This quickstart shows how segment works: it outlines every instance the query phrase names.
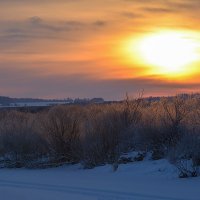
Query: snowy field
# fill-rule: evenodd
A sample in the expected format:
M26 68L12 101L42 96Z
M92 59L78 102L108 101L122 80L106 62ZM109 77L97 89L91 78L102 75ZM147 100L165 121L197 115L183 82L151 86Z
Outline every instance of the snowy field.
M165 160L161 160L159 161L145 161L124 165L120 165L118 171L113 172L110 165L100 167L90 170L83 170L79 165L58 167L60 168L39 170L17 169L0 169L0 199L5 200L200 200L200 178L180 179L177 178L176 169Z

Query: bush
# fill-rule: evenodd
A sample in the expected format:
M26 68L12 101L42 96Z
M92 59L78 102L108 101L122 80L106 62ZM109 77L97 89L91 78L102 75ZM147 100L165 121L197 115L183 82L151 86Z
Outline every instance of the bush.
M110 105L101 107L97 106L92 107L88 113L88 116L85 125L84 155L83 162L84 166L88 168L107 163L116 163L119 157L122 152L130 150L133 146L134 126L140 117L139 109L138 103L132 101L129 105L126 101L126 103L121 105L115 104Z
M194 133L188 133L190 134L185 134L174 149L172 149L169 155L169 160L170 158L171 163L175 164L179 171L179 177L183 178L186 177L194 177L199 175L200 157L200 138L198 134Z
M34 119L32 115L30 114L26 114L14 111L15 112L9 112L5 115L4 119L1 119L0 124L0 154L6 159L14 162L23 163L22 165L25 165L26 163L39 158L47 153L46 144L44 140L44 138L37 133L34 128Z
M68 107L64 106L58 106L50 109L48 112L44 117L42 121L42 130L44 133L49 146L50 152L51 155L59 162L75 162L79 161L81 152L80 137L81 109L71 106Z

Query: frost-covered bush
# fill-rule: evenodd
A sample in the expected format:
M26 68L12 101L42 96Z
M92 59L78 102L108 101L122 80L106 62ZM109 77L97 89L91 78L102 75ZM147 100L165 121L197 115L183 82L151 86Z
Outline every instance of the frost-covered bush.
M179 171L179 176L182 177L191 177L197 176L199 175L200 159L200 138L199 134L195 133L187 133L189 134L185 134L179 142L176 147L173 148L169 154L169 158L171 162L171 163L175 164Z
M35 125L35 121L34 117L30 114L13 111L6 113L6 115L0 121L0 152L1 156L8 160L16 162L26 163L30 161L38 158L43 155L47 153L46 144L44 138L37 132L36 131Z
M99 107L100 106L94 106L90 108L87 119L85 122L84 145L84 152L83 163L85 167L90 168L99 165L107 163L115 163L119 157L122 152L130 150L133 146L134 142L135 126L140 118L139 102L125 102L122 104L117 104L107 105Z
M111 110L107 108L107 110L96 111L94 110L90 112L87 120L85 124L84 148L84 155L83 162L86 168L87 167L94 167L94 166L103 164L107 162L111 162L111 163L118 159L120 151L120 143L122 127L122 121L121 123L119 112L115 110Z
M77 108L72 106L66 107L68 106L57 106L52 108L44 115L44 116L42 120L42 131L48 144L50 152L49 153L55 157L58 161L63 162L61 161L75 162L79 160L80 158L81 149L80 140L80 126L82 118L81 115L81 108Z
M137 142L137 147L141 150L152 151L152 159L159 159L164 157L167 155L171 148L174 148L184 135L185 131L186 123L185 121L187 118L190 110L187 104L187 101L178 96L173 98L164 98L156 102L149 103L149 105L142 108L142 118L141 122L138 127Z
M192 160L184 159L179 159L181 160L177 160L175 164L176 168L177 167L179 175L178 174L179 178L181 178L195 177L199 176L199 166L195 166Z

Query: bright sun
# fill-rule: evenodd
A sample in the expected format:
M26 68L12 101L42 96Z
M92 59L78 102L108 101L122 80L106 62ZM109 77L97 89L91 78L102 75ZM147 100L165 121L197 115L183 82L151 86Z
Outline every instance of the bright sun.
M155 66L160 72L161 73L179 73L185 71L186 66L190 64L198 59L198 56L196 48L196 44L194 40L188 35L183 33L175 32L164 32L156 35L149 36L145 38L140 42L139 47L139 51L142 57L150 64Z
M200 60L199 51L200 42L199 41L199 37L196 33L192 32L184 31L160 31L145 35L134 40L127 40L124 46L124 51L130 59L128 59L130 64L132 62L140 64L149 68L149 73L154 74L160 74L170 76L175 76L185 74L192 73L192 64Z

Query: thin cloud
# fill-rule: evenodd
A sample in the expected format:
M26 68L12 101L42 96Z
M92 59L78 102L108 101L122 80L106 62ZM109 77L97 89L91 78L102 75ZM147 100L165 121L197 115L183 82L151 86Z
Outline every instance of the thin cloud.
M141 14L130 12L123 12L119 14L122 16L128 18L135 19L139 18L143 18L144 16Z
M34 16L27 19L28 20L14 21L5 22L1 21L0 23L2 24L6 24L6 28L1 27L0 34L0 40L1 44L3 43L4 45L9 43L16 44L22 42L26 42L32 40L44 39L47 40L47 39L52 40L64 40L77 41L77 39L80 39L75 36L81 32L82 32L81 36L84 37L83 31L84 32L92 31L94 26L95 27L103 27L107 25L107 22L102 20L98 20L94 22L85 22L73 20L53 21L42 19L42 18L38 16Z
M157 14L162 13L171 13L176 11L173 9L164 8L154 7L145 7L147 8L143 8L142 10L147 12L154 13L159 13Z
M98 20L94 22L93 25L96 26L101 27L107 25L107 22L106 21Z

